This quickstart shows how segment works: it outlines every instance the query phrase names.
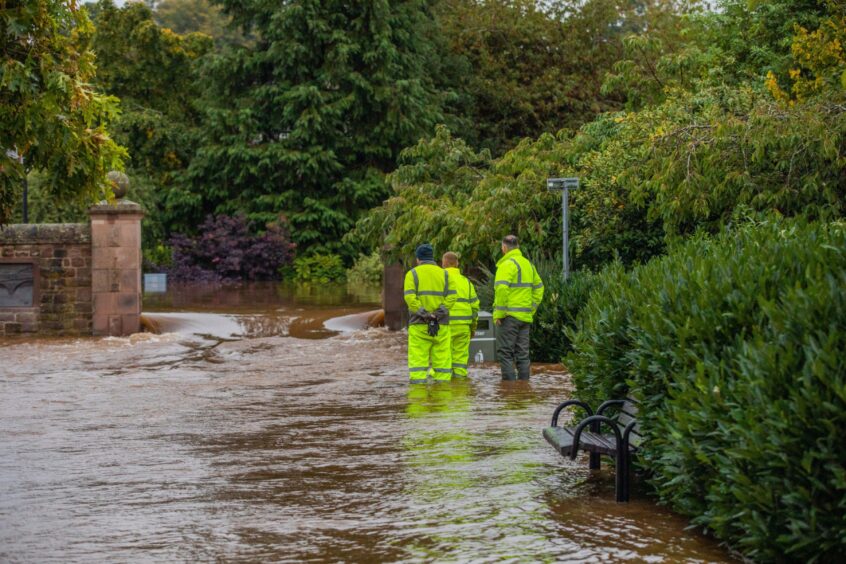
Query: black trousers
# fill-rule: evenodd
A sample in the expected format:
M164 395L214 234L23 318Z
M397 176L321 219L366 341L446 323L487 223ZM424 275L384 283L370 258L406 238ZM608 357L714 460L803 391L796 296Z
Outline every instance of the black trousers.
M531 324L506 316L496 330L497 356L500 363L503 380L513 380L517 379L528 380L530 375L530 360L529 349Z

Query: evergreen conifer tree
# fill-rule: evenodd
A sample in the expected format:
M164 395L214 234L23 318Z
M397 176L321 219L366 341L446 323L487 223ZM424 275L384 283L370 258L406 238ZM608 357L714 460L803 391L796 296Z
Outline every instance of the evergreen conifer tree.
M182 208L178 216L199 219L205 214L244 211L261 225L285 213L290 223L293 237L301 248L342 250L341 236L351 228L359 214L381 200L386 192L383 174L393 168L399 151L432 129L442 118L444 94L438 91L428 71L437 63L427 38L433 24L426 2L419 0L292 0L281 2L262 0L221 0L224 10L247 32L256 38L254 46L234 46L210 60L203 72L209 98L205 139L190 167L188 182L168 194L170 208Z

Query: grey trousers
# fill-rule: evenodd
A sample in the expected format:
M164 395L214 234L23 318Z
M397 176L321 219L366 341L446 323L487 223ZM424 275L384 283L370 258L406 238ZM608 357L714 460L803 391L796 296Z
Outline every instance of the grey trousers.
M503 380L514 380L518 378L522 380L528 380L530 375L530 361L529 348L531 324L506 316L497 328L496 340L497 346L497 357L500 363Z

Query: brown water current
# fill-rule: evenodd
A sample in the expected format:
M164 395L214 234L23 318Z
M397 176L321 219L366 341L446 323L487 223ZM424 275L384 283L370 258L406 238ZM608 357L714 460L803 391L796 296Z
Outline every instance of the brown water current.
M468 379L440 385L409 386L405 369L405 334L361 328L373 301L338 309L299 299L297 303L184 308L171 306L169 332L120 338L0 342L0 562L179 561L389 561L726 562L731 557L713 541L686 529L686 520L658 506L640 493L628 504L614 503L612 469L590 474L585 458L571 462L555 454L539 435L557 402L571 393L570 379L560 366L538 366L531 381L502 383L494 365L472 367ZM290 337L295 319L326 319L327 308L334 312L323 339ZM243 317L256 316L257 331L244 330ZM233 325L218 331L212 319L230 320Z

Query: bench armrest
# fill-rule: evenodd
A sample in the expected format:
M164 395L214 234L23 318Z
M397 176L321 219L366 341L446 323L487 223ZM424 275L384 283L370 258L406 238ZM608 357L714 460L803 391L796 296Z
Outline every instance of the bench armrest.
M599 407L596 412L597 415L603 415L603 413L607 408L615 406L622 406L625 402L625 400L607 400L602 403Z
M583 408L587 412L588 416L593 416L593 411L587 403L577 400L567 400L558 405L554 412L552 416L551 425L553 427L557 426L559 416L562 410L570 406L574 405Z
M592 424L606 423L613 430L616 440L618 454L623 445L621 434L618 426L615 421L605 416L599 415L592 415L581 421L576 428L573 435L573 446L570 455L570 459L575 459L578 452L580 437L585 427Z

